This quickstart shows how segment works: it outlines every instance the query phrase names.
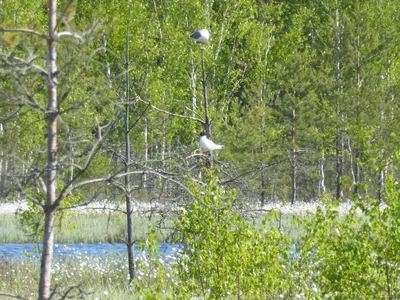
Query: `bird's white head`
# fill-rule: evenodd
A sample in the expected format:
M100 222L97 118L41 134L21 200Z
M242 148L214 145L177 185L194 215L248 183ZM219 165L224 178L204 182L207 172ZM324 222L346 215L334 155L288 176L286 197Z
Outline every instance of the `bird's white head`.
M203 43L207 43L210 37L210 34L208 30L206 29L200 29L202 30L197 30L193 32L190 36L191 37L198 43L205 44Z

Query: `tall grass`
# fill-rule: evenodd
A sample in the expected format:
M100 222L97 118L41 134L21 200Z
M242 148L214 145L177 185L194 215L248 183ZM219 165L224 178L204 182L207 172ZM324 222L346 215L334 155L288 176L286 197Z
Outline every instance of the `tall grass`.
M39 274L40 266L38 262L26 261L11 262L2 260L4 261L0 261L0 291L8 293L16 294L25 298L29 299L33 299L37 298L37 293L39 278Z
M160 273L164 279L162 286L165 290L163 294L172 292L172 288L176 283L173 274L173 269L170 263L161 262L154 268L155 260L146 255L137 256L135 259L137 278L134 283L129 284L128 268L126 255L118 254L111 256L100 256L90 257L83 253L79 253L71 258L56 259L52 268L52 288L57 295L51 299L60 299L64 296L69 296L62 299L76 298L81 299L137 299L136 295L150 286L154 286L159 278ZM40 264L38 260L30 260L26 259L25 261L0 261L0 291L4 293L8 293L28 299L36 299L39 279L39 272ZM161 259L157 258L157 262Z
M120 242L124 241L126 236L126 220L124 215L114 213L110 214L102 213L78 213L80 214L70 215L61 220L61 227L56 227L56 243L93 243ZM35 243L41 241L41 236L33 236L26 233L23 229L15 215L2 215L0 218L0 243ZM150 225L156 226L160 221L161 217L156 215L148 216L141 214L135 214L133 218L133 223L135 236L135 240L144 240ZM168 237L172 229L159 230L159 240L162 241ZM165 220L167 227L173 227L173 219Z
M29 236L23 231L21 226L18 220L15 215L11 215L7 214L8 215L0 215L0 243L26 243L35 242L33 238Z
M114 213L110 214L104 213L81 213L74 215L70 215L61 220L61 227L56 227L56 243L95 243L118 242L123 242L126 237L126 222L125 215ZM150 225L157 227L162 220L163 225L157 232L159 241L164 241L173 233L174 221L173 217L165 218L158 215L147 216L142 214L136 213L133 218L135 240L144 240ZM34 243L41 242L41 236L35 237L27 234L20 225L15 215L2 215L0 218L0 243ZM280 218L269 225L278 228L295 241L301 232L301 228L292 225L294 214L282 214ZM263 215L260 214L246 219L254 225L261 228L264 219Z

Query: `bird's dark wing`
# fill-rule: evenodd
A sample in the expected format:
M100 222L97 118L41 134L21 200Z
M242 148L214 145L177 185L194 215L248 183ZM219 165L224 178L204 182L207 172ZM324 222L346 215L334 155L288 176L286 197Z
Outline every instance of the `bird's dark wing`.
M195 39L197 39L201 37L201 33L198 31L196 31L194 32L189 36Z

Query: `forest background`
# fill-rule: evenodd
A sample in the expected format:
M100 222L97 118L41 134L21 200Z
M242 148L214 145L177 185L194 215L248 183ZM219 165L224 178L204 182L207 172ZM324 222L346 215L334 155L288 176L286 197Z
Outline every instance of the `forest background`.
M320 199L323 192L336 197L351 198L354 192L377 196L383 185L386 162L398 145L399 107L398 103L399 37L398 6L396 2L356 1L253 1L169 2L77 1L68 6L56 29L60 31L82 32L82 41L69 36L58 40L58 94L60 111L58 121L60 182L69 181L76 173L72 163L78 163L89 146L95 142L102 127L113 122L111 131L104 139L104 144L84 175L88 178L114 174L118 168L118 155L124 153L123 114L127 86L129 86L133 167L139 170L149 168L181 175L196 172L203 163L194 153L198 146L198 135L204 128L204 113L202 87L201 50L188 35L197 28L209 28L212 37L204 50L204 55L212 139L225 146L217 155L214 163L221 169L224 184L237 187L243 196L256 203L271 201L307 201ZM47 140L45 114L47 92L41 68L45 68L47 44L41 37L27 33L3 32L1 38L2 75L1 90L1 197L15 198L15 179L43 171L44 151ZM30 28L39 32L47 32L47 6L40 1L14 3L3 1L1 9L2 28ZM135 185L150 193L160 188L156 177L144 174L132 178ZM127 37L130 44L128 62L126 58ZM84 197L91 198L90 192L85 190ZM69 3L60 3L60 11Z

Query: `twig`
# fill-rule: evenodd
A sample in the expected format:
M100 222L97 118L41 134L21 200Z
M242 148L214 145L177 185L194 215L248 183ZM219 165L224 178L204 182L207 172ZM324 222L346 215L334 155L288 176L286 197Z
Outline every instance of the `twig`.
M151 102L143 100L144 99L139 98L139 102L140 101L146 104L147 104L157 111L168 115L171 116L187 119L196 121L202 123L200 124L205 124L205 121L202 119L191 116L189 116L173 113L163 109L159 108L151 103Z
M9 65L13 64L7 59L11 58L16 61L23 64L28 67L32 67L34 69L39 73L43 75L48 76L48 72L45 69L38 65L31 63L37 58L35 57L30 58L32 59L26 60L14 55L11 56L3 53L0 53L0 54Z
M34 35L42 38L46 40L49 40L49 37L46 35L30 29L19 28L15 29L11 29L0 27L0 32L9 32L24 33Z
M57 37L59 38L63 36L72 37L73 37L77 39L81 42L83 42L84 39L78 34L75 32L66 31L62 31L62 32L57 33Z
M16 299L23 299L25 300L26 298L16 295L8 293L0 292L0 296L3 296Z

